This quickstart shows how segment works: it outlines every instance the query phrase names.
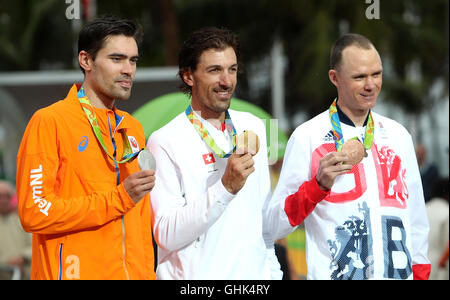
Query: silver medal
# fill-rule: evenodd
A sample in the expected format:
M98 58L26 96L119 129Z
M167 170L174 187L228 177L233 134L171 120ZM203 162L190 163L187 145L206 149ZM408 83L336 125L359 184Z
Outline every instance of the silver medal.
M155 159L150 150L146 149L144 149L140 151L137 157L138 163L142 171L143 170L156 170L156 163Z

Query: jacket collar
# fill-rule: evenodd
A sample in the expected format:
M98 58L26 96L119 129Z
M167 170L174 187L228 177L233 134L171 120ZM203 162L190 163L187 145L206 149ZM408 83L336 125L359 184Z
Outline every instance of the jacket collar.
M339 118L339 121L347 125L351 126L356 127L352 120L340 109L339 104L336 105L337 109ZM369 115L370 111L369 109L369 113L368 113L364 122L363 127L367 125Z
M105 133L109 133L108 119L109 115L110 120L115 122L116 124L117 116L122 119L117 130L128 129L132 127L129 116L125 117L126 113L118 109L114 106L112 110L104 109L94 108L98 121L100 125L100 129ZM72 86L66 98L70 102L77 105L82 113L83 112L77 96L77 94L82 85L76 83L72 85Z

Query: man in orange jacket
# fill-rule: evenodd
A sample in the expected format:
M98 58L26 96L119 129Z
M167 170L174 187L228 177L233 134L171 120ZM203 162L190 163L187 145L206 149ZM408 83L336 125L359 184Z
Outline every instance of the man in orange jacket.
M145 145L145 136L141 124L129 114L116 108L115 101L128 99L130 95L138 57L138 44L142 37L141 29L135 22L106 16L90 22L81 30L78 42L80 66L85 76L82 86L74 84L65 99L37 111L30 120L23 137L17 157L17 176L18 210L22 224L25 230L33 233L33 251L31 271L31 279L155 279L149 193L153 187L155 179L153 170L140 170L135 156Z

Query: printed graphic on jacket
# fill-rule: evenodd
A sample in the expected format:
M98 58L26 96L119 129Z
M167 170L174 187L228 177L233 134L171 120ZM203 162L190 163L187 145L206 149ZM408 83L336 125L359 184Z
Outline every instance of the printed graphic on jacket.
M358 204L358 211L361 214L357 216L352 216L341 225L335 228L335 240L328 240L329 249L333 258L330 264L330 270L332 270L331 279L336 280L359 280L371 278L373 274L372 232L371 234L370 210L365 201L361 204Z
M375 164L381 206L392 207L403 209L407 208L407 201L409 195L406 183L406 170L402 165L402 160L393 150L386 146L382 146L379 151L375 142L372 148L372 154ZM345 192L337 192L331 191L330 195L324 200L335 203L340 203L352 201L360 198L367 191L367 183L365 174L364 163L359 163L353 167L351 171L344 175L349 176L353 176L354 187ZM311 179L316 175L320 159L329 152L336 151L335 145L330 143L326 143L317 148L312 154L311 171Z
M379 152L375 144L375 149L374 153L378 154L374 158L376 162L375 167L376 165L378 179L379 193L384 197L380 198L381 206L389 206L404 209L406 208L406 201L409 197L406 181L406 169L402 168L402 163L400 157L391 149L386 146L381 147Z
M38 165L40 166L36 169L32 169L30 172L30 186L32 189L32 194L35 205L36 203L40 209L41 208L39 211L43 213L44 215L48 216L50 207L51 207L52 203L40 197L43 191L43 174L44 174L42 165Z
M400 216L393 212L388 215L380 215L376 222L381 222L381 236L373 236L372 225L370 218L370 209L365 201L358 205L358 213L351 216L341 225L334 229L335 239L327 240L332 259L329 267L332 272L331 279L367 279L373 277L374 271L373 241L383 242L383 278L406 279L412 274L412 264L411 255L407 245L407 232ZM400 157L388 146L379 147L374 143L371 150L377 176L376 180L370 181L366 180L364 162L354 166L351 171L345 174L347 181L339 183L348 187L337 191L333 191L323 200L334 203L348 203L371 195L365 195L368 184L377 184L380 207L393 207L403 210L407 208L407 202L409 195L406 183L406 169ZM326 143L318 147L312 154L312 162L311 177L316 175L320 158L332 151L336 151L335 145Z

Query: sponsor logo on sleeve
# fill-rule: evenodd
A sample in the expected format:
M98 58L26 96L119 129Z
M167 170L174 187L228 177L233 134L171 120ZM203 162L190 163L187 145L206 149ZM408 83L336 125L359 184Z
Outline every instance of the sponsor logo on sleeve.
M47 216L52 203L42 198L41 197L43 190L43 169L42 165L39 165L39 167L30 171L30 186L32 189L32 194L35 205L36 203L40 209L40 212Z

